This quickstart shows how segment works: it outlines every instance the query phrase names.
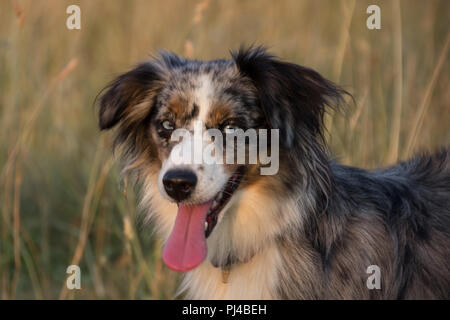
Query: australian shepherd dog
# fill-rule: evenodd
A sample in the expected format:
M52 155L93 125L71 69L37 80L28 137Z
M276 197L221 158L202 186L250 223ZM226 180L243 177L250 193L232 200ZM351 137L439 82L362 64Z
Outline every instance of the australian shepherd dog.
M151 218L164 243L162 258L169 268L185 273L180 289L186 298L207 299L450 299L450 151L444 150L432 155L421 155L388 168L368 171L340 164L330 159L324 141L324 112L341 104L347 92L309 68L281 61L259 46L232 51L230 60L201 61L185 59L166 51L113 80L103 91L99 100L99 125L102 130L115 128L115 145L123 156L124 171L135 177L142 189L141 204L146 214ZM175 147L186 142L173 139L174 132L181 128L191 133L199 122L203 129L228 134L238 129L264 131L278 130L277 151L271 138L267 145L272 157L278 155L278 169L275 174L261 174L261 169L268 166L258 159L255 163L185 162L176 161Z

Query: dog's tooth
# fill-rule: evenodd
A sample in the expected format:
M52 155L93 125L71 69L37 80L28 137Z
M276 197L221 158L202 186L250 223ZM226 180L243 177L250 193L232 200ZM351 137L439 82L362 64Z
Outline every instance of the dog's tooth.
M204 230L205 232L208 228L208 222L205 222L204 226Z
M215 200L214 200L211 206L211 208L215 209L214 208L218 205L218 202Z
M217 200L220 201L221 200L223 196L223 192L220 192L217 197Z

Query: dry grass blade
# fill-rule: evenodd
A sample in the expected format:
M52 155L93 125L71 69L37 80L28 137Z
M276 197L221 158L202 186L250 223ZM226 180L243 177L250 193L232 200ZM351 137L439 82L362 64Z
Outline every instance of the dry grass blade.
M444 63L447 57L450 41L450 30L447 35L446 40L441 52L437 63L433 71L431 78L427 87L421 103L417 111L416 116L414 120L410 136L404 153L405 157L409 156L413 150L416 142L417 142L417 136L421 129L425 115L427 109L430 103L430 100L438 78L441 71Z
M350 37L350 29L354 11L355 7L355 2L354 0L349 3L345 2L344 9L344 20L339 36L339 45L334 59L333 66L333 80L338 82L341 77L342 70L346 49L347 49ZM324 120L325 126L327 130L325 134L326 136L326 140L329 141L330 139L330 134L332 131L333 124L333 120L335 112L332 110L325 114Z
M394 76L395 77L394 84L394 94L393 109L391 129L391 135L390 135L388 152L386 160L387 163L393 163L397 161L398 157L401 125L402 105L403 83L402 38L402 25L400 1L396 0L392 2L394 18L393 30L394 42L393 50L394 52L394 69L395 67Z
M204 11L208 8L210 1L211 0L203 0L198 3L195 8L195 14L193 19L193 23L196 24L200 23L203 18Z
M16 15L19 26L20 27L22 27L24 23L25 19L24 11L23 10L17 1L15 0L13 3L13 7Z
M13 231L14 253L14 266L15 264L13 280L11 287L11 297L16 297L16 291L21 269L21 244L20 231L21 227L20 222L20 191L22 183L22 173L20 169L16 167L16 171L14 187L14 197L13 220Z
M86 245L87 240L91 227L92 221L92 217L90 217L91 211L91 206L93 199L95 193L102 189L108 174L114 162L113 157L110 157L103 166L100 173L97 172L100 164L101 154L102 147L98 146L96 152L96 153L91 171L88 187L84 200L81 215L81 224L78 241L73 257L71 261L71 265L79 265ZM67 295L67 287L65 281L64 283L59 297L60 301L66 299Z
M77 59L75 58L70 60L68 64L60 71L50 83L47 89L44 93L40 101L33 107L31 111L27 114L28 116L24 122L23 129L18 137L16 142L9 152L7 161L2 171L0 178L3 179L5 173L9 171L12 167L17 158L25 144L29 138L33 130L36 121L49 95L51 94L58 83L68 76L68 74L76 68L77 64Z

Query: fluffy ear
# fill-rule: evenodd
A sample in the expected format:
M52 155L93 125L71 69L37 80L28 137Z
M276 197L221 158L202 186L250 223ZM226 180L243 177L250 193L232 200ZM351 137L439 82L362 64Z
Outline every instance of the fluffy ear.
M257 90L261 106L266 117L272 128L280 129L281 144L288 148L291 148L297 134L305 138L323 138L323 117L327 106L333 107L338 104L346 92L324 78L313 70L294 64L281 61L266 52L265 48L259 47L245 49L241 47L237 52L232 52L232 57L240 73L244 76L250 78Z
M111 128L121 121L125 115L131 111L132 107L137 105L158 88L161 80L161 72L157 65L151 62L140 64L134 69L126 73L121 75L113 81L105 88L106 92L101 96L99 104L99 128L103 130Z

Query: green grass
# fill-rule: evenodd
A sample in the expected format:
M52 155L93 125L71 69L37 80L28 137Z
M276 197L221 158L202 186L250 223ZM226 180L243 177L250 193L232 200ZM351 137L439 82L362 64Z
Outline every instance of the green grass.
M371 31L366 28L366 7L374 1L237 1L60 1L5 1L0 3L0 298L91 299L156 299L173 297L178 279L177 274L163 266L160 256L160 243L152 234L152 228L137 217L136 190L128 186L125 198L118 167L111 153L111 134L99 134L93 102L97 94L108 81L161 48L200 59L224 58L241 44L264 44L284 59L312 67L353 93L356 101L341 115L330 115L327 119L331 149L338 159L344 163L371 168L382 166L410 156L415 152L450 145L450 110L448 45L450 4L446 1L377 1L381 8L382 30ZM82 290L65 291L66 267L73 263L79 264L82 271ZM77 3L81 6L82 30L66 29L66 6Z

